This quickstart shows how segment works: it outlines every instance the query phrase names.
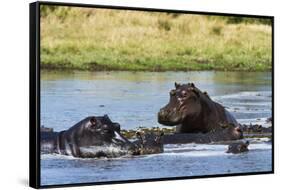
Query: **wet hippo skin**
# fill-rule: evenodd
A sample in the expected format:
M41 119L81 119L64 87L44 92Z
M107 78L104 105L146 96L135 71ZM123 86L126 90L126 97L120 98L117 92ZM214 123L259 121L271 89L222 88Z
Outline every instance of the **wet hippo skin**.
M225 141L230 141L234 140L241 139L243 138L243 134L240 128L232 125L229 125L227 128L221 129L207 133L177 133L163 136L163 143L166 144L175 144L194 143L205 143L203 144L209 143Z
M53 131L48 128L41 128L41 153L54 153L66 155L71 155L75 157L114 157L119 156L122 154L126 154L131 151L134 151L134 145L120 134L120 125L111 121L107 115L102 116L94 116L88 117L82 120L67 130L56 132Z
M41 127L41 152L46 154L49 153L53 153L65 155L70 155L76 157L86 158L103 157L118 157L126 155L140 155L161 153L164 151L163 146L163 133L150 133L138 132L136 135L138 139L132 142L120 134L120 125L111 121L107 115L104 116L94 116L88 117L79 122L69 129L64 131L56 132L51 128Z
M175 89L170 90L170 100L168 104L159 110L158 115L158 123L168 126L177 126L177 133L206 133L210 132L214 130L220 129L222 124L232 124L235 126L239 126L236 120L223 106L216 102L212 100L206 92L202 92L192 83L185 84L181 84L175 83Z
M228 151L227 149L226 153L231 153L236 154L245 152L249 151L248 147L249 145L249 141L245 141L247 142L239 142L233 143L228 146Z

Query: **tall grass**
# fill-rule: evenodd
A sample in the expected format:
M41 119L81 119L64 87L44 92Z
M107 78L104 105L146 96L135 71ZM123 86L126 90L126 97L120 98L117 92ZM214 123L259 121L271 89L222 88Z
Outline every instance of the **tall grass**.
M254 71L271 69L271 26L254 22L231 24L225 19L221 17L183 14L173 14L149 12L116 10L60 7L55 9L43 9L41 20L41 64L43 68L48 69L117 70L149 70L154 71L177 70L207 70L211 69L220 70L249 70Z

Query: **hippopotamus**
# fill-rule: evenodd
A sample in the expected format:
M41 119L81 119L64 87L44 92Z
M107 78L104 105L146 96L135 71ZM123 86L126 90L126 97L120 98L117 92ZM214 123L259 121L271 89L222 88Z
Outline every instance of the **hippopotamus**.
M41 153L54 153L66 155L71 155L75 157L89 158L98 157L116 157L121 155L126 154L131 151L133 152L135 148L134 144L125 138L120 134L120 127L119 123L115 123L111 121L107 115L102 116L93 116L87 117L74 125L70 128L59 132L55 132L49 129L41 129Z
M135 150L134 154L136 155L155 154L159 153L163 153L164 150L163 145L163 137L164 133L162 132L155 133L151 132L150 133L146 132L142 132L137 131L136 134L138 140L137 140L133 142L135 146Z
M235 118L220 104L212 100L206 92L202 92L192 83L185 84L181 84L175 83L175 89L170 90L170 100L168 104L159 110L158 115L158 123L169 126L177 126L175 130L179 133L207 133L220 128L221 124L232 124L236 126L239 126Z
M233 143L228 146L228 151L227 149L226 153L231 153L236 154L249 151L248 147L249 145L249 141L245 141L247 142L239 142Z
M168 135L164 135L163 139L163 143L166 144L175 144L194 143L201 143L205 144L206 143L210 143L226 141L230 141L234 140L241 139L243 138L243 134L241 129L237 126L235 126L231 124L226 127L225 126L220 129L215 130L217 131L212 131L208 133L177 133Z

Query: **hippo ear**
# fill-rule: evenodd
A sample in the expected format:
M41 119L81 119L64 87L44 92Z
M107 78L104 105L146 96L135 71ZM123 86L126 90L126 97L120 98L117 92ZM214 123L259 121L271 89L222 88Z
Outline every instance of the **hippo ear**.
M175 82L175 88L176 88L180 87L180 83Z
M191 83L190 85L191 87L195 87L194 83Z

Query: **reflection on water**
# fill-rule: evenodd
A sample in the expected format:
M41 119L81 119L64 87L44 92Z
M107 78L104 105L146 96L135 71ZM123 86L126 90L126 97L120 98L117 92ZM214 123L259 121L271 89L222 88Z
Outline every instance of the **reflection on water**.
M182 83L193 82L203 91L207 91L211 98L222 104L242 123L264 123L265 119L271 116L271 101L272 97L271 90L271 72L218 72L208 71L206 72L164 72L160 73L150 72L71 72L67 73L55 72L42 72L41 77L41 124L47 127L52 127L56 131L67 129L82 119L90 115L99 115L108 114L112 120L120 123L122 128L127 129L136 128L140 126L149 127L155 126L164 127L157 123L156 115L159 109L167 103L169 99L168 93L173 86L175 81ZM71 157L54 155L43 155L41 165L41 178L42 184L61 184L106 181L136 179L217 174L264 171L271 171L271 143L259 142L250 145L250 153L238 155L231 155L224 153L227 147L223 145L198 145L194 144L184 145L166 145L162 154L130 158L106 159L76 159Z

